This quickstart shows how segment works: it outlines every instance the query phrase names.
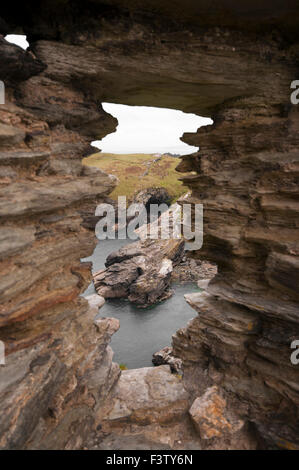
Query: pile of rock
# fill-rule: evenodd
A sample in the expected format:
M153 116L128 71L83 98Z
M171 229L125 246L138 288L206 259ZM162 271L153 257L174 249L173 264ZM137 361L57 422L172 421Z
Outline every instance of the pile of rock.
M174 266L180 262L184 253L184 241L181 239L171 239L169 240L151 240L139 241L128 245L115 252L111 253L106 260L106 268L95 273L93 277L95 288L98 294L106 298L127 298L139 307L144 308L166 299L172 294L170 287L171 275Z
M177 265L173 271L171 276L173 281L182 283L187 282L197 282L201 280L210 281L217 273L217 268L216 264L205 260L202 261L185 256L182 259L181 263ZM201 288L201 283L197 285Z
M189 410L189 414L195 428L199 435L201 440L213 442L213 449L221 448L232 449L239 449L246 450L255 448L255 442L245 424L244 420L240 419L229 404L223 390L216 386L207 389L204 394L196 398Z

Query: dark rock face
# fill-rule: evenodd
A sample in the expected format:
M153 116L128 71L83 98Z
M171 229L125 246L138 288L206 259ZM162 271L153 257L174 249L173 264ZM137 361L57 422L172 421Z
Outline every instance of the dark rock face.
M107 325L99 332L86 302L79 297L91 279L90 267L80 263L80 258L90 255L95 244L94 235L86 228L82 214L91 214L97 202L103 201L116 182L101 172L82 167L80 160L90 152L89 140L102 137L115 129L116 120L102 111L99 102L107 101L136 105L163 106L213 117L214 125L184 135L184 141L200 148L200 152L182 158L179 168L184 183L192 192L188 202L204 204L204 242L202 250L194 255L217 263L219 271L203 296L187 299L200 314L173 337L173 353L183 361L185 386L194 400L216 384L220 393L228 393L239 419L250 424L266 446L298 448L299 368L290 362L291 340L299 338L298 275L298 108L290 103L290 83L298 77L298 2L275 4L267 0L232 5L230 1L216 2L214 11L206 0L188 2L141 2L126 0L100 2L39 2L40 9L29 0L16 9L14 3L4 6L0 23L2 33L14 33L21 27L33 43L29 54L1 40L0 50L6 69L6 105L0 105L0 157L1 279L0 339L6 344L7 366L0 368L0 448L78 448L97 423L102 401L117 380L118 372L113 366L108 343L113 330Z
M252 449L253 440L250 437L244 421L239 418L228 406L226 398L221 390L216 385L207 389L205 393L194 401L189 411L190 416L195 427L200 436L203 441L217 442L222 448L248 450Z
M21 48L8 42L0 36L1 59L0 70L1 81L19 82L27 79L43 71L46 67L46 65L36 58L31 52L25 51Z
M105 298L126 298L139 307L145 308L167 298L171 295L170 286L172 269L182 260L184 252L184 241L181 239L171 239L169 240L151 240L139 241L128 245L115 252L111 253L108 257L106 263L107 268L94 274L93 278L95 287L97 293Z

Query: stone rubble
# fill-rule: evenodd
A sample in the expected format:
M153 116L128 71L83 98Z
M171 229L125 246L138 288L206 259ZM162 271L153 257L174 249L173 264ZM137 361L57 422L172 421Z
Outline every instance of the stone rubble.
M0 368L0 449L75 449L84 447L93 432L104 440L97 428L101 411L121 376L109 346L111 325L102 324L100 330L93 324L96 313L81 296L91 281L90 265L79 260L91 255L97 242L94 236L95 206L106 201L118 181L95 168L85 168L80 161L94 151L90 143L116 130L117 120L103 111L100 102L110 102L177 109L202 116L212 116L213 124L183 135L182 140L200 150L182 157L177 169L190 193L183 203L204 204L204 247L193 257L218 265L218 272L203 294L185 297L199 314L173 336L173 354L183 361L183 386L193 401L215 385L230 396L230 407L251 431L255 444L248 437L248 445L269 448L299 449L299 368L290 361L292 340L299 338L298 277L298 149L299 107L290 103L290 85L298 76L298 4L294 1L279 5L269 0L261 0L259 10L251 0L240 2L218 2L218 9L212 11L209 0L185 2L145 2L141 11L139 2L128 0L97 2L76 2L76 12L72 2L35 2L29 0L19 4L17 14L12 3L2 9L0 25L0 77L5 83L5 104L0 104L0 296L0 338L6 345L6 365ZM229 440L200 439L191 425L185 402L174 400L161 416L179 416L180 420L160 426L155 422L145 426L132 423L126 428L118 421L117 433L125 438L171 447L238 448L243 443ZM24 31L31 43L28 51L7 42L3 36ZM139 417L143 408L147 410L147 419L158 417L144 403L131 414ZM143 283L132 298L147 302ZM165 277L159 286L155 283L156 294L165 288Z

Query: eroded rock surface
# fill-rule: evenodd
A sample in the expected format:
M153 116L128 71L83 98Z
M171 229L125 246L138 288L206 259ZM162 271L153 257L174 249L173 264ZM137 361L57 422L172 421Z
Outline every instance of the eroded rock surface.
M158 367L152 367L123 371L117 385L114 390L108 405L108 410L103 413L102 419L114 422L120 420L145 424L157 422L161 424L171 421L185 413L188 406L188 395L184 388L182 380L176 375L172 374L168 365L163 365Z
M91 254L95 244L91 222L96 202L103 202L116 183L97 169L83 168L80 160L92 151L88 143L115 130L116 120L102 111L99 103L106 101L128 104L168 107L213 117L214 125L184 135L184 141L200 148L199 152L183 157L179 167L183 182L192 191L186 202L204 204L204 241L202 251L193 255L215 262L220 270L207 289L208 296L188 299L200 314L174 336L173 351L184 362L184 384L194 399L216 384L230 394L239 417L250 425L266 447L298 448L299 368L290 362L290 343L299 337L298 282L298 108L290 103L290 83L298 77L298 1L275 3L263 0L258 5L248 0L242 3L216 2L213 10L207 0L180 2L143 2L116 0L77 2L35 2L28 0L16 8L12 1L1 11L0 32L4 34L24 31L31 44L31 51L25 52L1 39L0 54L6 89L6 105L0 105L0 156L1 280L0 338L5 342L8 366L1 367L1 397L0 444L2 448L78 448L95 427L95 412L116 380L116 375L104 333L97 337L87 302L79 297L91 280L90 268L79 260ZM164 445L187 446L187 434L173 425L176 434ZM97 381L102 384L100 396ZM97 376L102 367L107 371Z
M93 275L94 285L97 293L105 298L127 298L138 306L144 308L164 299L171 295L170 287L171 275L174 266L179 263L182 258L184 251L184 242L181 238L177 240L172 239L168 240L150 240L140 241L127 245L116 252L111 253L107 258L106 263L107 268L99 271Z
M152 361L155 366L159 366L161 365L168 364L173 372L180 373L182 372L182 360L173 356L173 348L168 346L165 347L159 351L153 354L153 358Z
M195 427L203 440L213 440L219 448L249 450L254 448L254 440L251 439L250 434L245 428L245 424L229 407L226 399L221 390L216 386L207 389L203 396L196 398L189 411L190 416Z
M61 85L42 74L48 66L33 54L1 39L0 49L1 63L6 65L0 79L5 80L5 104L0 104L0 271L0 339L5 343L6 365L0 367L0 448L79 448L94 424L94 412L119 376L119 367L112 364L112 352L108 345L115 329L107 329L104 323L96 326L93 322L98 309L92 308L80 295L90 283L90 265L81 263L80 258L92 253L96 240L92 232L86 228L84 217L90 210L94 212L95 202L103 202L116 184L116 179L96 169L88 169L81 164L82 157L91 150L89 145L90 137L81 134L80 122L93 115L83 93L64 89ZM97 119L97 133L113 129L114 119L100 112L95 104L91 107Z
M132 199L132 203L138 204L142 204L149 210L151 204L159 204L157 205L164 204L169 205L171 198L168 192L165 188L161 187L150 187L152 188L147 188L136 193L134 195Z
M100 308L104 305L105 301L106 300L102 297L96 294L90 294L92 295L85 296L85 298L88 302L90 307L96 308Z
M243 421L229 415L226 409L226 402L225 398L221 396L216 386L206 389L205 393L202 397L198 397L193 403L189 411L191 417L200 434L202 439L207 439L218 438L226 433L233 434L241 430L244 425Z
M196 282L200 288L201 285L206 286L209 281L216 275L217 271L217 267L215 263L212 263L205 260L194 259L190 256L184 256L182 260L174 269L172 273L172 281L181 283ZM200 284L200 280L205 281L205 283Z

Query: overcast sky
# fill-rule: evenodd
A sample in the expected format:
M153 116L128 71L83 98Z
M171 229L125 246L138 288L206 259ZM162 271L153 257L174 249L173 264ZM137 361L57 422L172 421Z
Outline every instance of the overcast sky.
M6 35L5 38L7 41L18 45L24 49L28 49L26 48L30 45L29 44L26 39L26 36L24 35Z
M100 141L96 141L92 143L104 152L115 153L162 153L167 152L183 154L191 153L197 151L197 147L190 146L180 141L180 138L184 132L195 132L200 126L213 123L211 119L202 117L176 110L161 108L122 105L110 103L103 103L104 110L118 119L118 126L116 132L108 135Z
M162 108L131 106L109 103L103 103L104 110L118 119L118 126L116 132L108 135L100 141L94 141L92 144L104 152L111 153L163 153L168 152L180 154L187 154L197 151L197 147L190 146L180 141L180 138L184 132L195 132L200 126L205 125L212 124L212 120L208 118L204 118L193 114L185 113L181 111ZM7 35L5 39L26 49L29 45L24 35Z

